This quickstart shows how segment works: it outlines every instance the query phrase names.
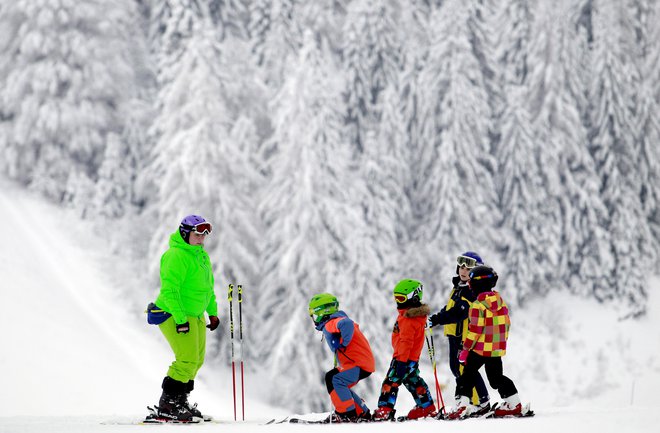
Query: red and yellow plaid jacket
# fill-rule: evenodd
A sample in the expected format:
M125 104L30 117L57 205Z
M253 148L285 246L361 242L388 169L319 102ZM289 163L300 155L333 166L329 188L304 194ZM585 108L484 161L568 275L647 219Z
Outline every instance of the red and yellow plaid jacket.
M511 322L508 312L508 308L498 292L494 291L479 294L476 301L472 303L469 312L469 321L468 330L463 345L464 349L471 350L484 357L500 357L505 355L506 351L506 343Z

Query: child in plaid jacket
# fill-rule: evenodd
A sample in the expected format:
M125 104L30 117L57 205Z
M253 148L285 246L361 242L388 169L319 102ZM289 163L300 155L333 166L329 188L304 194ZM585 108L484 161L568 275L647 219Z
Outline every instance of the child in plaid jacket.
M522 411L522 407L517 390L512 380L503 375L502 357L506 354L506 343L511 322L509 316L508 307L498 292L493 290L498 278L497 273L491 268L487 266L477 266L470 271L469 287L477 297L476 301L471 304L468 315L469 319L468 331L463 343L463 349L459 355L459 360L464 366L463 374L457 379L457 393L460 397L457 407L448 417L453 418L462 418L469 415L474 410L470 403L470 398L480 367L485 366L486 374L491 387L497 390L504 402L495 409L495 416L520 415Z

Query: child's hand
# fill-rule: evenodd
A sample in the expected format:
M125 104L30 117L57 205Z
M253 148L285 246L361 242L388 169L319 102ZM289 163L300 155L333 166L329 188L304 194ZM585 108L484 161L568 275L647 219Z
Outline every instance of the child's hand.
M335 352L341 348L342 347L341 343L341 339L340 335L333 335L331 339L330 338L330 343L331 349Z
M459 352L459 354L458 359L460 364L466 364L469 352L469 351L464 349Z
M441 319L442 315L446 312L445 307L443 307L443 309L438 313L429 316L428 321L428 327L434 327L441 324Z

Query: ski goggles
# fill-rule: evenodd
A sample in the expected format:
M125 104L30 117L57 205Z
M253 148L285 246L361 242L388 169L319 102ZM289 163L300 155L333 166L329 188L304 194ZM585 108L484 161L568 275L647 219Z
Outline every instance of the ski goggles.
M314 323L318 323L321 319L321 318L325 316L325 314L321 314L317 313L310 309L310 314L309 314L312 319Z
M199 235L207 235L211 233L212 231L212 224L209 222L204 222L194 225L191 230L191 231Z
M309 314L315 323L318 323L323 317L327 316L333 312L337 311L338 305L337 303L330 303L332 304L327 304L312 308L309 309Z
M402 304L408 301L414 297L417 296L419 297L418 292L419 294L419 289L415 289L406 295L406 294L397 293L393 295L395 300L398 304Z
M457 265L460 267L468 268L469 269L474 268L477 264L477 260L471 257L465 256L458 256L457 259Z

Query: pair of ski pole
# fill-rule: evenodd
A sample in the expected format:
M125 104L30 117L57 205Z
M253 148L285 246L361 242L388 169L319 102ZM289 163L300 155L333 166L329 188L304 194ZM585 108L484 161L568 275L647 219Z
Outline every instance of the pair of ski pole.
M234 420L237 421L237 408L236 385L236 361L234 347L234 331L233 308L233 295L234 285L229 283L228 290L228 295L230 318L230 330L231 352L232 376L233 388ZM244 380L243 346L242 307L242 285L237 285L238 316L239 332L240 363L241 383L241 397L242 419L244 422L245 418Z
M437 369L435 357L435 351L432 332L431 328L426 328L425 332L425 336L429 354L432 365L434 375L436 392L436 399L441 405L439 412L443 414L446 413L445 406L442 395L441 389L438 378L437 373Z

